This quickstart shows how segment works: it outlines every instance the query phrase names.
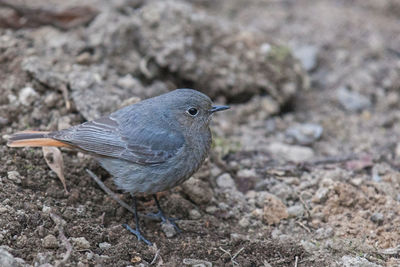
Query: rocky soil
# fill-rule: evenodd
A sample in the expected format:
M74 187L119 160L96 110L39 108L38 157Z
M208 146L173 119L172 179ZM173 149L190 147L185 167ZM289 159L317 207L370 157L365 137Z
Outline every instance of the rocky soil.
M166 1L98 0L66 2L37 0L0 2L0 111L1 146L0 185L0 266L358 266L400 266L400 172L400 104L400 6L396 0L375 1L371 0L298 0ZM13 132L27 129L44 130L62 129L94 118L123 106L180 87L192 87L207 93L216 102L231 105L231 109L215 116L212 126L214 139L212 151L203 166L190 180L170 191L160 193L161 204L167 213L177 218L183 233L177 234L158 222L143 218L144 235L155 244L150 248L123 229L123 223L134 226L133 216L99 188L84 169L91 169L128 204L130 196L117 191L110 176L88 155L63 149L67 194L57 176L47 165L41 149L31 148L18 149L5 147L8 138ZM155 205L150 196L141 196L140 213L155 211Z

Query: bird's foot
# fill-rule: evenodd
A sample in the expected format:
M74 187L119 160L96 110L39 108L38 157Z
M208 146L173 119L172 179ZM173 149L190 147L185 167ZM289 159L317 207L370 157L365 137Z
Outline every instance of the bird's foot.
M133 234L138 238L138 241L142 241L147 244L147 245L152 246L152 243L145 238L141 233L139 229L132 229L129 225L125 224L121 225Z

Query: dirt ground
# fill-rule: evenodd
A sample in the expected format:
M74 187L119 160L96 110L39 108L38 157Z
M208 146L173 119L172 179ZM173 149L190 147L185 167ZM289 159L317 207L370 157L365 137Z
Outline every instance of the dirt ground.
M214 16L234 23L286 46L298 57L308 75L306 88L298 89L290 100L272 102L268 95L254 93L251 98L224 97L225 91L221 90L214 95L216 102L231 104L231 109L214 117L212 126L214 142L211 154L202 167L190 180L169 192L160 193L161 204L169 215L180 219L177 223L183 229L182 233L167 238L170 233L157 222L142 218L144 235L155 244L152 248L142 243L120 226L124 223L134 226L133 216L102 191L84 170L89 169L99 175L107 186L116 191L110 176L89 156L63 149L66 182L69 193L65 192L55 173L47 166L41 149L33 148L16 149L5 147L7 139L12 132L27 129L54 130L85 121L92 113L80 110L79 95L69 87L72 108L67 107L62 91L50 87L38 78L32 79L38 73L22 68L24 58L32 54L33 41L24 37L34 32L36 36L50 32L64 36L61 42L83 33L78 29L54 33L54 25L19 29L0 29L0 126L2 137L0 175L0 263L18 266L328 266L400 266L400 123L400 6L396 1L346 0L218 1L206 1L192 1L195 7ZM156 211L151 197L143 196L139 206L139 213ZM143 86L158 89L148 76ZM157 79L169 78L163 69L157 72ZM118 192L123 200L130 204L129 195ZM122 6L141 1L116 1ZM110 92L126 98L119 90L113 88ZM122 70L130 66L113 63ZM57 39L48 47L57 47ZM85 55L79 59L85 66ZM9 11L0 12L6 17ZM170 89L163 85L161 91Z

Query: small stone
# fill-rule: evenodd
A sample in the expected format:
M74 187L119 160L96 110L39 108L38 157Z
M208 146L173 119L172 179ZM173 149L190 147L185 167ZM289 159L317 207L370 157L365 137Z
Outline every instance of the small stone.
M107 242L103 242L99 243L99 248L105 250L110 248L111 246L111 244Z
M294 145L289 145L281 143L275 142L276 143L271 143L268 147L269 152L273 155L275 155L286 160L296 162L303 162L309 160L311 160L314 156L314 152L311 148L307 147L300 146Z
M268 224L275 224L279 223L282 219L284 219L288 218L288 212L286 207L280 199L275 196L271 194L267 194L264 201L263 216L263 221Z
M213 266L212 263L204 260L194 259L189 258L185 258L184 260L183 258L183 264L192 266L193 267L211 267Z
M290 140L292 143L296 143L302 145L310 145L316 141L320 138L323 132L323 128L321 125L313 123L306 123L302 124L298 124L290 127L286 130L286 135Z
M16 259L13 255L11 255L8 251L3 248L0 248L0 266L18 266Z
M325 187L320 187L322 188L319 188L312 199L312 202L317 203L322 203L326 201L328 196L329 191L330 191L329 189Z
M226 189L227 188L236 188L235 183L230 174L226 173L224 173L217 178L216 182L218 186L218 187Z
M141 98L134 96L124 100L119 106L119 108L121 108L131 105L135 104L141 101Z
M71 127L71 118L67 116L62 116L64 117L59 118L57 123L59 124L57 126L58 130L68 129L67 128Z
M367 97L355 91L351 91L346 87L342 87L338 89L337 94L337 98L339 102L346 110L351 111L360 111L370 107L372 105L371 100Z
M31 87L26 87L22 89L21 90L19 93L19 100L23 105L27 106L32 104L39 96L39 94Z
M292 206L287 209L289 217L299 217L303 216L304 212L304 208L303 205L299 204Z
M86 52L82 53L76 57L76 62L83 65L87 65L91 63L92 57L90 53L89 52Z
M237 176L243 178L252 178L257 176L256 171L253 169L242 169L238 171Z
M379 225L383 225L382 224L384 220L384 215L381 213L375 212L377 213L373 213L371 217L371 221Z
M189 211L189 215L190 219L195 220L200 219L201 217L201 215L199 211L195 209L193 209Z
M355 178L353 179L349 182L355 186L360 186L362 184L363 180L362 178Z
M340 261L338 266L349 267L379 267L382 266L371 262L366 259L359 256L346 256L348 255L341 257L341 261Z
M206 212L210 214L213 214L218 210L216 206L209 206L206 208Z
M192 178L187 181L180 186L182 187L184 192L197 204L206 204L210 202L213 196L213 192L210 187L209 184L197 178Z
M44 100L44 102L46 106L52 108L50 107L54 107L59 99L59 95L53 92L52 92L46 96Z
M86 239L85 237L72 237L71 240L76 250L77 249L88 249L90 248L90 244Z
M20 174L16 171L9 171L8 173L7 171L7 176L9 180L13 181L14 183L19 184L21 183L21 178Z
M332 237L334 233L333 228L329 227L325 228L320 228L316 230L315 234L316 236L314 237L318 240L325 239Z
M312 71L317 65L317 58L319 50L318 47L314 46L305 46L293 47L293 53L295 57L299 59L303 66L305 70L310 71Z
M42 211L44 213L49 214L51 211L51 207L44 205L43 204Z
M239 221L239 225L244 228L247 228L248 227L250 223L248 219L244 217L240 220Z
M167 238L170 238L176 235L177 233L176 229L174 227L171 223L162 223L161 226L161 228L165 234Z
M128 74L122 77L117 80L117 85L125 89L130 89L136 87L139 82L138 80L132 77L132 75Z
M59 246L57 238L54 235L50 234L43 238L42 243L43 247L46 248L58 248Z

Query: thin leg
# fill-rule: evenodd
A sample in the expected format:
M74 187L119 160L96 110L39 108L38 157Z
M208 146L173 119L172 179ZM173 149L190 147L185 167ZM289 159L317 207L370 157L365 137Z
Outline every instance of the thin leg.
M174 218L170 218L166 217L163 211L157 198L156 194L153 194L153 197L155 201L158 211L157 213L153 213L147 214L147 216L160 219L162 222L163 223L170 223L175 229L179 234L181 231L180 229L175 222L178 219Z
M145 238L141 233L140 229L139 218L137 210L137 200L135 196L131 196L133 197L134 213L135 217L136 228L135 230L130 227L129 225L125 224L121 225L124 227L138 238L139 241L142 241L146 243L147 245L152 246L152 243Z

